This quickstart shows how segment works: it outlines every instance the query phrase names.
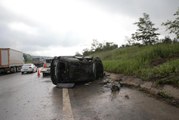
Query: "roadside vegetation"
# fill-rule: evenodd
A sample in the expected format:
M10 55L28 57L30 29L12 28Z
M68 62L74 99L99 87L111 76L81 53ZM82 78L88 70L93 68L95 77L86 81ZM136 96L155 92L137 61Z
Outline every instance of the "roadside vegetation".
M84 50L83 55L87 55L96 56L100 57L102 59L105 71L116 73L121 73L126 75L130 75L138 77L144 80L150 80L155 81L159 84L171 84L175 86L179 87L179 41L178 43L179 35L179 8L178 11L174 14L175 20L162 23L162 25L166 27L166 29L172 34L176 37L172 39L168 36L162 39L158 38L159 33L157 33L158 28L155 28L153 23L151 21L148 14L144 13L143 17L139 18L138 22L134 23L138 28L136 32L131 35L131 39L127 40L128 44L120 46L119 48L113 43L107 44L102 44L96 41L98 40L93 41L91 50Z
M32 56L29 54L27 54L23 53L24 61L26 63L32 63Z
M91 55L93 56L97 56L101 58L103 62L104 66L104 69L109 72L118 73L122 73L126 75L133 75L143 79L144 80L157 80L158 83L163 84L175 84L179 85L179 43L172 44L167 44L163 43L151 46L141 46L143 47L134 46L116 49L108 51L101 52L97 52Z

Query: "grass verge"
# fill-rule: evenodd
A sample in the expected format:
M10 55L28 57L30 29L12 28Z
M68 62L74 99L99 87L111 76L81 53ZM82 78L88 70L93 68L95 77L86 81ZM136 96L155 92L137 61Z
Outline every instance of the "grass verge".
M174 43L176 44L160 44L149 46L143 46L139 47L135 46L125 48L121 48L113 50L107 51L97 52L91 55L93 56L97 56L101 58L103 62L104 68L106 71L116 73L122 73L126 75L131 75L136 76L143 79L144 80L155 80L157 83L162 84L171 84L177 86L179 86L179 43Z

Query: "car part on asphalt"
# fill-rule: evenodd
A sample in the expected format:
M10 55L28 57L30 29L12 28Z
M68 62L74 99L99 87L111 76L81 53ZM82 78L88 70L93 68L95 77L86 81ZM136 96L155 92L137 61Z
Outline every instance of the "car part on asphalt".
M68 56L60 56L54 58L51 63L51 77L52 83L56 85L59 83L70 83L84 81L91 81L97 79L101 77L103 77L104 73L102 61L97 56L96 58L90 57L86 57Z

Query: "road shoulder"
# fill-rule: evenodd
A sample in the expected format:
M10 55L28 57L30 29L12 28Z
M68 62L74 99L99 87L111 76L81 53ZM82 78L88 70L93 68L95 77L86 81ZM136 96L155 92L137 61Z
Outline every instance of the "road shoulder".
M179 107L179 88L174 87L170 85L159 85L156 83L152 81L144 81L138 78L131 76L126 76L122 74L117 74L105 72L107 78L112 79L114 81L119 81L120 83L121 84L127 86L138 88L143 91L148 93L156 97L162 98L164 100L168 103L169 103L177 107Z

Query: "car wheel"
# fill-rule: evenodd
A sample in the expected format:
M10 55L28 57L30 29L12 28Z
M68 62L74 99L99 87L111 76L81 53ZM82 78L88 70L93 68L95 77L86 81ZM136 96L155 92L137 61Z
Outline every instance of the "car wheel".
M50 68L51 70L50 77L51 75L51 80L54 85L57 85L58 83L55 72L55 68L56 68L54 64L54 60L52 60Z
M24 74L24 72L21 72L21 74Z
M14 72L16 73L17 72L17 68L15 66L14 68Z
M96 78L98 79L103 77L104 75L104 69L102 63L102 62L99 58L95 58L95 62L94 62L96 66L95 65L96 71Z
M14 67L11 67L10 69L10 73L13 73L14 71Z

